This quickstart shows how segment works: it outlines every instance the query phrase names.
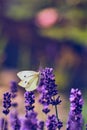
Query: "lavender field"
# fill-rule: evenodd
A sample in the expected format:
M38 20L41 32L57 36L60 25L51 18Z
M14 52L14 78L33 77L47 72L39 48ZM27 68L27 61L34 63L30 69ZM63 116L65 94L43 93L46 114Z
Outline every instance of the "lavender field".
M24 96L23 98L23 93L19 93L18 91L18 87L19 87L15 81L11 81L10 85L10 89L9 91L4 93L2 102L3 106L1 108L1 112L4 114L0 114L1 115L0 120L0 129L3 130L13 129L14 130L58 130L65 130L63 129L70 130L83 130L83 128L86 130L86 123L82 114L84 102L83 97L81 92L78 88L76 89L72 88L70 94L69 100L65 100L63 96L60 96L59 92L58 91L58 87L55 83L55 76L52 68L46 68L39 71L40 77L38 85L36 90L34 91L26 91L24 92ZM64 104L64 101L69 103L69 105ZM67 111L67 107L71 107L68 109Z

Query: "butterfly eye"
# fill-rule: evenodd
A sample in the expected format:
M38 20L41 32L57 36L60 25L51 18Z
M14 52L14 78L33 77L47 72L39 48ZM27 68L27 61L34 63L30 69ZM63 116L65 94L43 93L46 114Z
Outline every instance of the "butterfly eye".
M27 83L27 81L24 82Z

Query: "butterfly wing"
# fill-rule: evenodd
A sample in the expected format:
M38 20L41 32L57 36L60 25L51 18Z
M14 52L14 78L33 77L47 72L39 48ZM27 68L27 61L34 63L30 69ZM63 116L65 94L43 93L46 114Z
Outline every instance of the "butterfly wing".
M39 76L37 74L36 77L35 75L31 81L30 79L30 81L27 85L25 89L28 91L32 91L36 89L37 87L38 82L39 80ZM28 85L29 83L29 87Z
M37 88L37 83L39 79L39 72L31 71L22 71L17 74L18 76L21 80L18 84L19 86L23 87L28 91L32 91Z
M30 77L38 73L39 72L31 71L21 71L17 73L17 76L22 80L27 79L25 78Z
M29 84L28 86L29 82L33 79L33 76L32 76L25 78L25 79L20 81L18 84L20 86L25 88L29 86Z

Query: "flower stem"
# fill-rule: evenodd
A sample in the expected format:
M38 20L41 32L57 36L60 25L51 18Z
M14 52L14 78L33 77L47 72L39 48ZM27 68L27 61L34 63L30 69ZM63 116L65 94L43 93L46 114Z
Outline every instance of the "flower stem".
M58 122L59 121L58 114L57 104L56 106L55 104L55 111ZM53 97L54 99L55 101L55 97ZM59 127L58 130L60 130Z
M55 111L57 119L59 122L58 114L57 105L53 105L55 106ZM52 98L55 100L55 97Z

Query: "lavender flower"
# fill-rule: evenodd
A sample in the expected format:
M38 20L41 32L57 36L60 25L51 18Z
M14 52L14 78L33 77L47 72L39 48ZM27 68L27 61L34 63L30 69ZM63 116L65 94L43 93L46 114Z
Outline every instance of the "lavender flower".
M20 130L21 126L21 122L19 118L18 117L18 113L16 112L14 112L10 114L10 119L11 123L10 121L11 125L11 128L14 130Z
M4 93L3 97L4 95L3 100L3 104L4 110L3 108L3 112L6 116L10 111L9 109L11 106L11 94L8 92Z
M6 119L4 122L4 130L8 130L8 123Z
M60 104L61 100L59 99L59 95L55 100L54 95L55 97L58 93L57 86L55 83L55 77L53 73L53 69L51 68L46 68L42 70L41 71L40 76L40 80L38 88L39 94L40 92L40 97L39 101L43 106L47 106L51 104L52 105L56 105ZM44 108L43 111L44 112L45 112ZM47 111L47 108L46 109Z
M25 100L25 105L26 113L25 117L21 118L21 121L19 118L17 111L13 111L14 109L11 112L9 110L11 106L13 106L12 108L17 106L17 103L13 101L17 95L17 85L15 81L12 81L11 83L11 87L10 92L8 92L4 93L3 98L3 112L5 115L8 115L9 112L11 113L10 116L11 129L14 130L45 130L43 129L47 128L47 130L59 130L62 128L63 124L60 120L58 116L58 112L57 107L61 102L60 97L58 94L57 86L55 82L55 77L53 73L53 69L51 68L46 68L42 70L40 70L40 77L39 82L38 89L37 89L40 95L39 102L39 103L43 105L42 113L43 111L46 115L47 114L50 112L49 105L55 106L52 108L55 108L55 112L56 114L51 115L47 115L47 119L46 122L45 122L41 120L39 121L37 117L38 112L37 114L34 110L35 106L34 107L35 100L35 96L33 91L28 92L27 90L24 94ZM82 130L83 128L83 119L82 115L83 101L82 94L80 90L78 89L73 89L72 87L70 95L70 109L68 121L66 130ZM3 118L0 119L0 130L8 130L9 118L7 117L9 116L5 116L6 117L5 119ZM87 126L86 124L85 129L87 130ZM28 118L25 118L26 117Z
M18 87L16 82L15 81L11 81L10 86L11 96L12 100L12 104L10 104L14 107L17 107L18 106L17 102L15 102L13 101L15 97L16 99L18 88L16 87Z
M26 112L26 116L27 118L28 114L29 111L34 109L34 105L33 105L35 102L35 96L33 92L32 91L30 92L26 91L24 95L25 99L25 104Z
M54 115L50 116L48 116L48 118L46 122L46 124L47 130L57 130L59 127L59 130L62 126L62 122L60 122L58 121L56 116Z
M62 123L59 119L58 122L58 129L60 130L63 126L63 121Z
M81 114L83 105L83 100L82 95L80 90L72 88L71 90L70 99L70 108L69 117L67 125L67 130L78 130L76 129L81 130L82 130L83 121L82 112Z
M52 123L52 126L50 125L51 126L47 125L47 126L49 130L51 129L55 130L56 129L60 129L63 125L61 121L59 121L58 113L57 109L57 105L61 103L60 96L58 96L57 84L56 86L55 81L55 77L53 73L53 69L51 68L46 68L42 70L41 69L40 76L40 80L38 88L39 94L40 92L40 97L39 101L43 106L42 112L43 111L46 115L49 111L50 113L49 105L51 105L55 106L56 117L55 115L53 115L48 117L48 121L49 119L50 121L50 123L46 123L48 124L51 124ZM56 121L51 122L53 120L50 119L55 118L55 120ZM56 122L57 125L55 125L55 122Z
M18 92L17 83L15 81L11 81L10 86L11 93L11 97L14 98L17 96L17 90Z
M87 123L86 125L86 130L87 130Z
M0 121L0 129L3 130L4 124L4 118L1 118Z
M38 123L37 117L37 113L33 111L31 111L28 113L28 117L22 122L24 122L22 130L37 130L38 128L38 126L37 121Z
M46 114L50 112L50 108L49 110L48 105L44 105L44 108L41 110Z
M7 119L6 121L3 117L1 120L0 118L0 130L8 130L8 124Z
M44 130L44 121L40 121L38 125L38 130Z

